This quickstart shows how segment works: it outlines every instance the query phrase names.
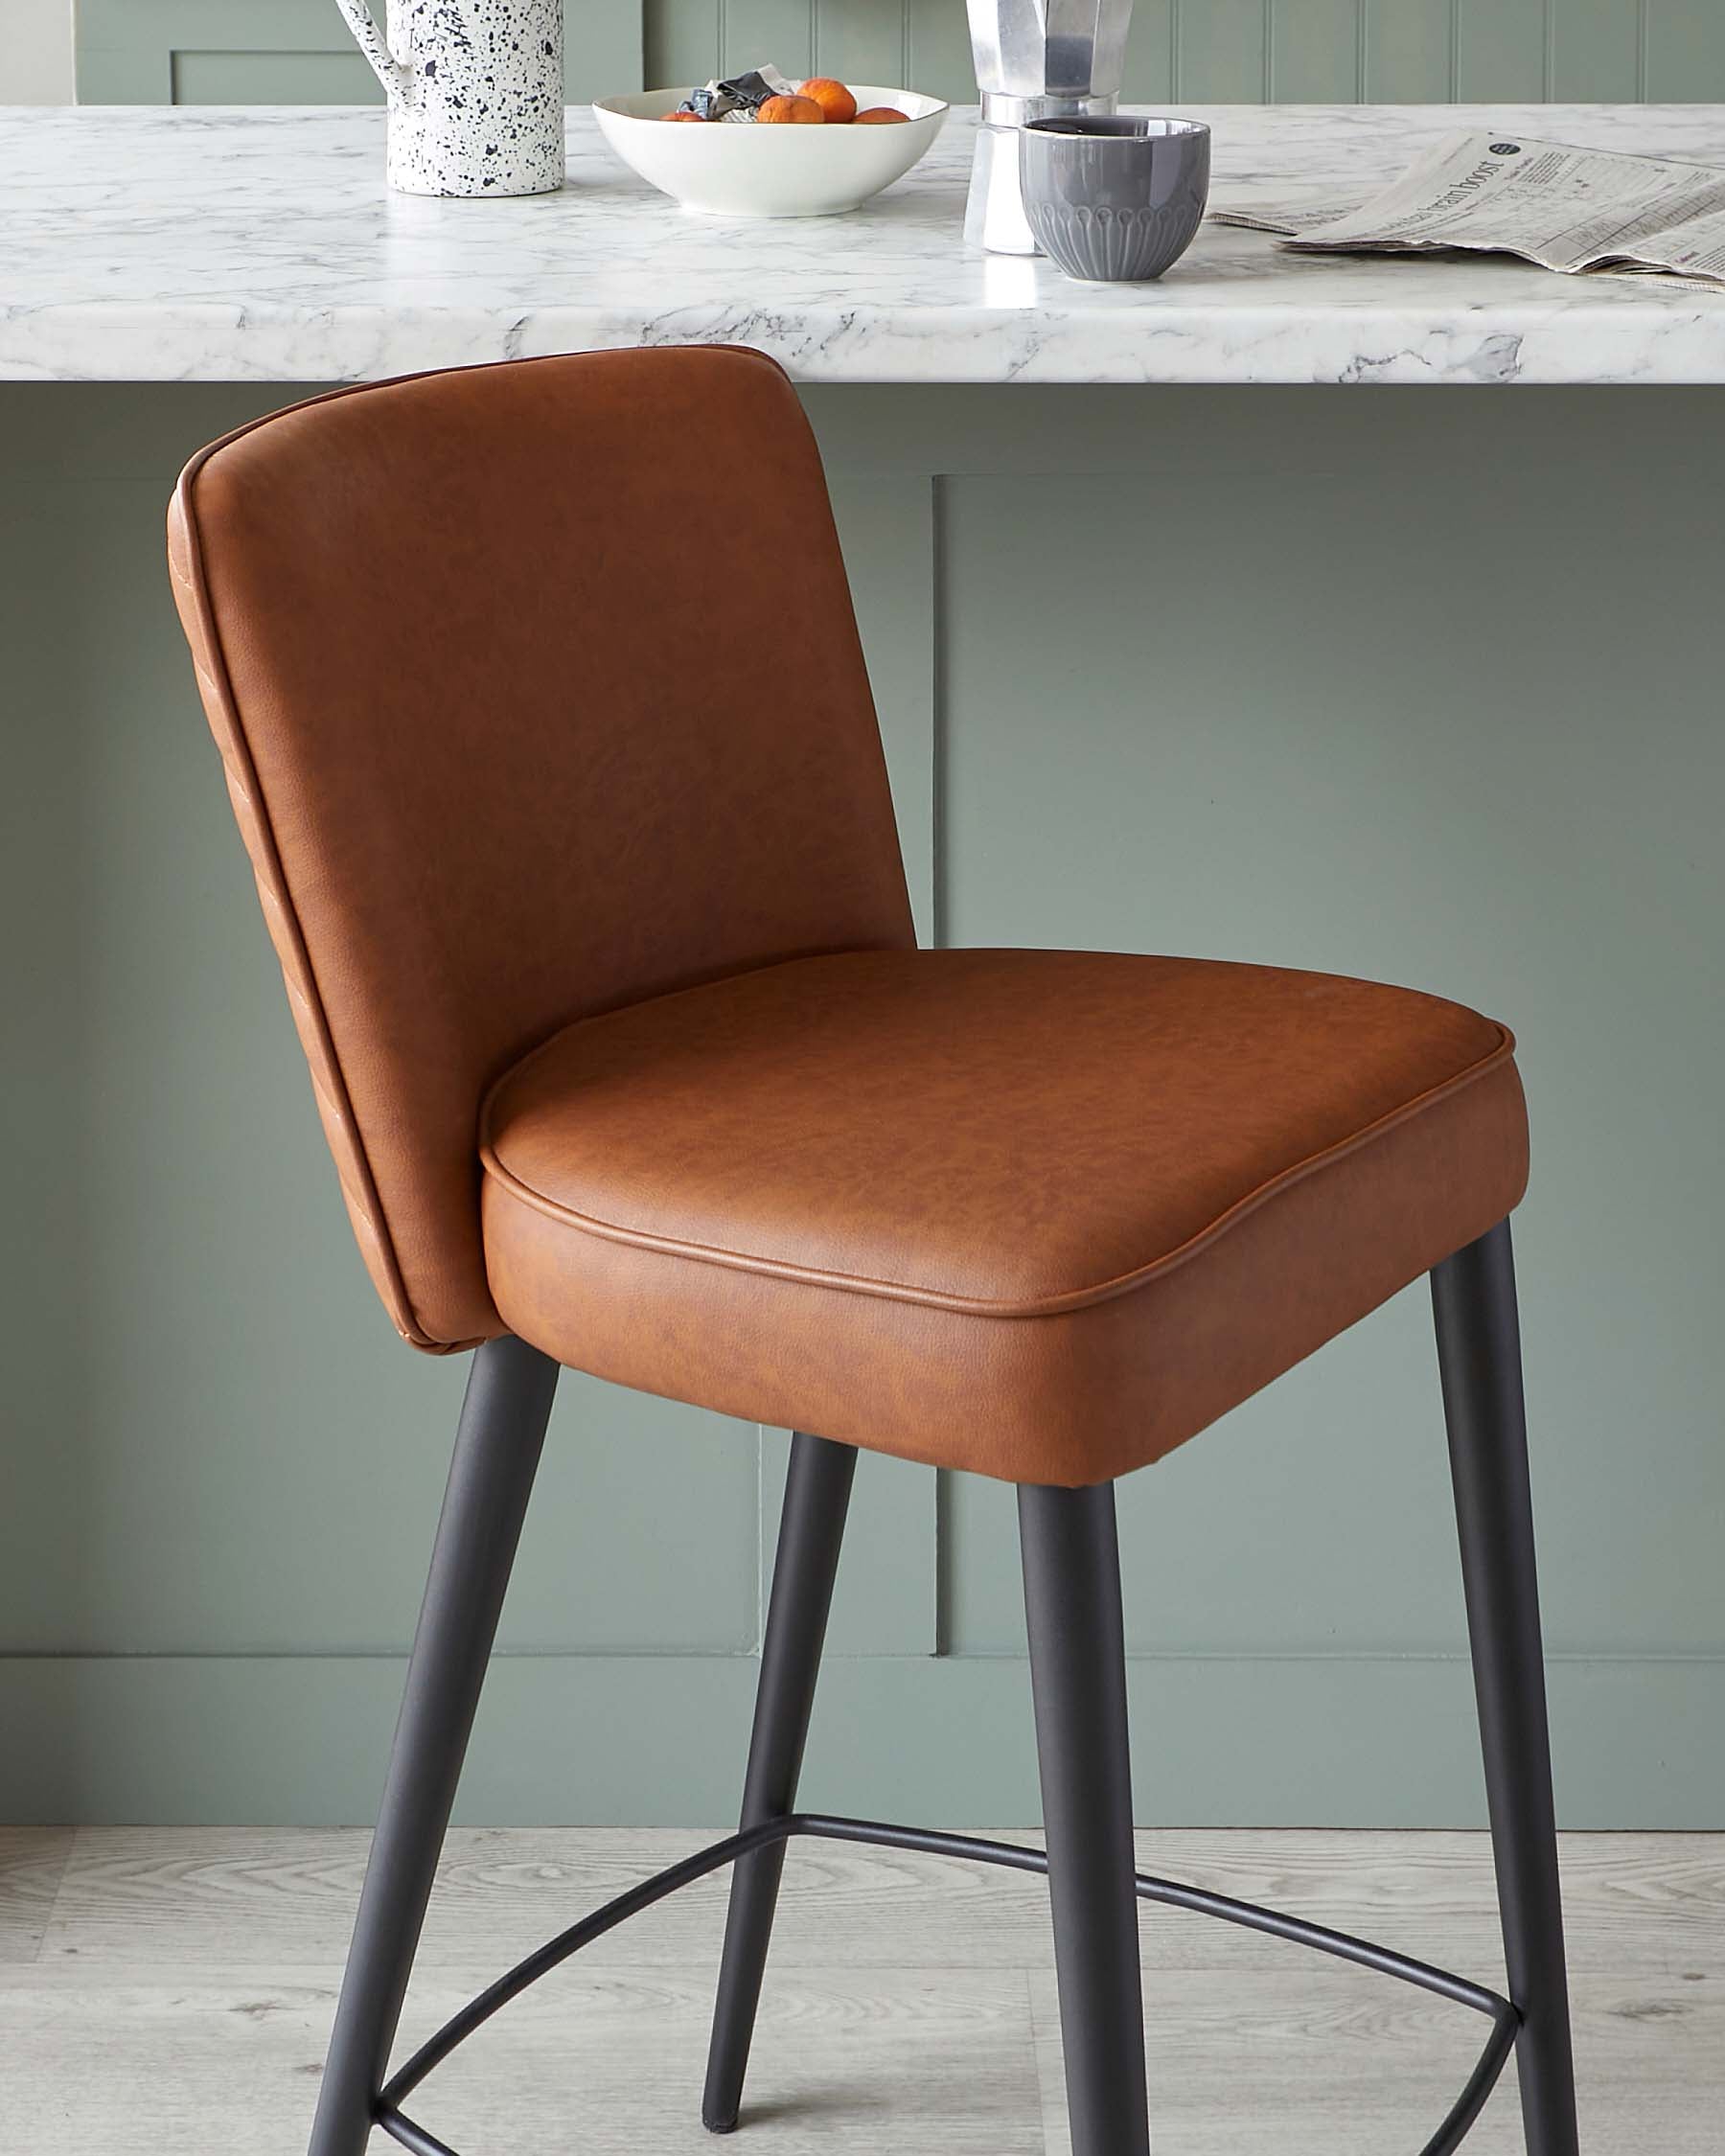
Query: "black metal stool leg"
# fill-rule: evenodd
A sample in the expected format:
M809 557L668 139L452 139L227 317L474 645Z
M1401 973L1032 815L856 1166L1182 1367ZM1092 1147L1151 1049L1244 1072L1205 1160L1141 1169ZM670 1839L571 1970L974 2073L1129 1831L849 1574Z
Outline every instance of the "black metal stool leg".
M1528 2156L1577 2156L1577 2129L1514 1273L1507 1221L1436 1268L1431 1276L1510 1999L1523 2016L1516 2050Z
M788 1815L794 1805L811 1713L857 1456L851 1447L798 1432L793 1441L763 1650L741 1818L744 1829ZM780 1842L739 1860L734 1869L702 2112L704 2125L716 2134L731 2131L737 2121L783 1866L784 1845Z
M1031 1670L1070 2127L1072 2156L1148 2156L1149 2145L1123 1635L1114 1489L1108 1484L1081 1489L1021 1485L1019 1502Z
M310 2156L362 2156L382 2083L552 1405L560 1366L518 1339L504 1336L477 1349L467 1391L314 2123Z

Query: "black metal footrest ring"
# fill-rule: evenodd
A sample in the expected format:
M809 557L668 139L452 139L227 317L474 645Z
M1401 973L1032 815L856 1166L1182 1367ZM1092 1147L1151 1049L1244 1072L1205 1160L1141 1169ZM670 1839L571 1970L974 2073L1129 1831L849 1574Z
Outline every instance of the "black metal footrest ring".
M966 1835L814 1814L793 1814L731 1835L646 1879L560 1934L511 1969L442 2027L386 2084L374 2103L374 2122L414 2156L459 2156L457 2152L402 2113L401 2104L457 2047L531 1984L605 1934L687 1885L771 1844L804 1837L905 1849L1046 1874L1045 1851ZM1138 1898L1190 1911L1299 1944L1400 1980L1484 2015L1493 2027L1467 2082L1419 2156L1453 2156L1482 2109L1513 2048L1521 2018L1510 2001L1469 1981L1382 1947L1290 1915L1185 1885L1139 1873L1136 1886Z

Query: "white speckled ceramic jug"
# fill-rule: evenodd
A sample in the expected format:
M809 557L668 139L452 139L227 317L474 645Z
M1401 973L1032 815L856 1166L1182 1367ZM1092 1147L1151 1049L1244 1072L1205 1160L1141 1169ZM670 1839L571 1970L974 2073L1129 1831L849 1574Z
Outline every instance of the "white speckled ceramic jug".
M386 91L388 110L387 181L404 193L448 196L522 195L556 190L564 181L563 0L392 0L387 42L366 0L337 0L341 11Z

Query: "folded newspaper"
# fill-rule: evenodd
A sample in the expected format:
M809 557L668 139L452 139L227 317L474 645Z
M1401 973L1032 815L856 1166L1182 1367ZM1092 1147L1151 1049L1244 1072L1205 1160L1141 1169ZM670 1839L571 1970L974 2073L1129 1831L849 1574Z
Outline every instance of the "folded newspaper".
M1285 207L1216 209L1215 220L1278 234L1295 250L1371 253L1415 253L1457 249L1511 253L1556 271L1656 278L1716 289L1725 287L1725 169L1579 148L1507 134L1458 132L1434 145L1397 179L1363 201L1308 201Z

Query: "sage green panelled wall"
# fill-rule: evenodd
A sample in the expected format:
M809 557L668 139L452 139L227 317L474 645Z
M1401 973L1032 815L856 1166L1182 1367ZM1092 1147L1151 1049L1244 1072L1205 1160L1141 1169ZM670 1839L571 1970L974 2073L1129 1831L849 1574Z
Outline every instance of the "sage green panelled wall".
M807 396L828 456L922 918L954 939L1206 952L1411 980L1475 1001L1519 1027L1536 1133L1534 1189L1518 1221L1562 1809L1571 1824L1718 1825L1725 1779L1725 1479L1718 1313L1725 1296L1717 1072L1725 1064L1725 737L1707 641L1725 484L1717 393L1362 390L832 390ZM59 1819L364 1820L373 1806L464 1372L396 1342L359 1267L166 588L160 517L176 466L201 441L291 390L25 385L0 387L0 639L7 657L0 965L11 1188L0 1217L0 1306L8 1315L0 1548L0 1816ZM1426 1297L1416 1289L1123 1493L1139 1800L1148 1822L1398 1823L1477 1821L1481 1800ZM575 1378L566 1381L462 1802L471 1820L723 1821L736 1803L782 1441ZM1032 1823L1037 1805L1009 1491L865 1460L809 1765L813 1800L900 1816Z
M80 103L307 103L381 102L378 83L346 30L334 0L77 0L77 85ZM565 0L567 93L572 102L640 84L643 27L636 0ZM384 0L373 0L380 21L385 17Z
M1725 10L1713 0L1137 0L1127 86L1134 99L1211 102L1637 101L1725 99ZM962 0L569 0L566 74L572 98L692 80L771 57L792 72L824 71L966 99L974 92ZM79 0L79 92L82 102L316 103L376 98L376 84L343 30L333 0Z
M1690 100L1725 96L1725 13L1708 0L1136 0L1126 80L1128 97L1144 101L1410 103L1482 100ZM962 0L645 0L645 66L652 84L698 80L771 56L791 73L820 72L908 84L958 101L975 95Z

